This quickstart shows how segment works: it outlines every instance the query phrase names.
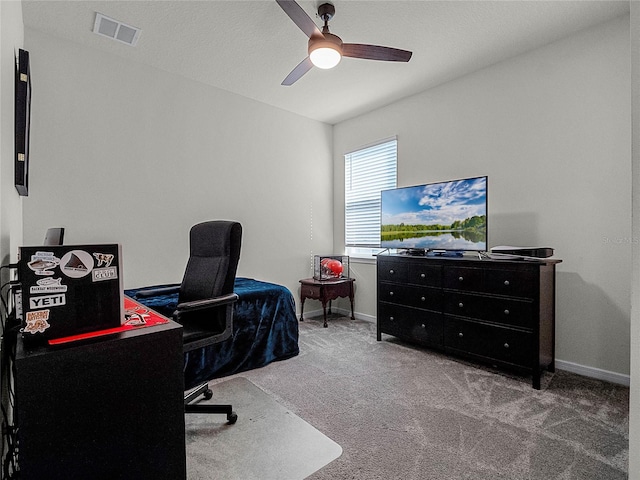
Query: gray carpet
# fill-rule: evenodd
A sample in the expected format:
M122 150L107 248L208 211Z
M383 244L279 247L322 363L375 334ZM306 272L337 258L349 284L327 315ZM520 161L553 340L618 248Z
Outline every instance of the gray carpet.
M343 455L309 476L310 480L363 479L474 479L606 480L627 478L628 453L628 388L560 371L543 376L542 391L532 390L530 378L507 374L448 357L429 350L412 347L385 335L382 342L375 341L375 324L333 315L326 330L321 319L310 319L300 324L300 356L241 374L293 412L342 446Z

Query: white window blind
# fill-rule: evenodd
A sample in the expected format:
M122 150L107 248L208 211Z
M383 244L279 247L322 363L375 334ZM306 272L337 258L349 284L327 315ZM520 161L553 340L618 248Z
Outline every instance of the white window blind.
M349 153L345 155L345 246L354 246L375 247L380 245L380 191L386 189L395 188L397 184L397 138L390 140Z

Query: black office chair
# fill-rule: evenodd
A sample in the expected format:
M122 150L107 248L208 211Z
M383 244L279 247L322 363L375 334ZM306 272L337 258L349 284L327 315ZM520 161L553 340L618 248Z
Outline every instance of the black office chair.
M47 229L43 245L46 246L54 246L63 245L64 234L65 230L64 227L53 227Z
M190 255L182 282L178 285L137 292L136 298L141 298L178 292L178 304L172 318L183 326L183 349L184 353L226 340L231 336L233 327L233 307L238 298L233 291L241 247L242 227L240 223L231 221L210 221L194 225L190 231ZM206 382L184 395L185 413L203 413L226 414L228 423L232 424L236 422L237 416L230 405L191 404L193 400L202 395L208 400L214 395Z

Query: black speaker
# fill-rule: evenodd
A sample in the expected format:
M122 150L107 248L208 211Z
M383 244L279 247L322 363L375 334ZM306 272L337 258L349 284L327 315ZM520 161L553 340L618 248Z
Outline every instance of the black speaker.
M554 249L549 247L526 247L504 246L499 246L491 248L491 253L510 255L531 257L540 258L546 258L550 257L554 255Z

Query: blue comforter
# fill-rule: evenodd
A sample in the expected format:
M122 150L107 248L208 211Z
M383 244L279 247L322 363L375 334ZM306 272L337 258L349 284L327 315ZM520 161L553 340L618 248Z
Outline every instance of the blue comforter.
M197 350L185 353L185 390L211 379L265 366L273 361L291 358L299 353L298 340L298 323L295 313L295 303L292 293L284 286L251 279L238 277L235 282L234 292L240 297L235 305L232 336L226 341ZM170 318L177 304L177 293L137 299L140 303ZM134 299L138 291L161 287L157 286L126 290L124 294Z

